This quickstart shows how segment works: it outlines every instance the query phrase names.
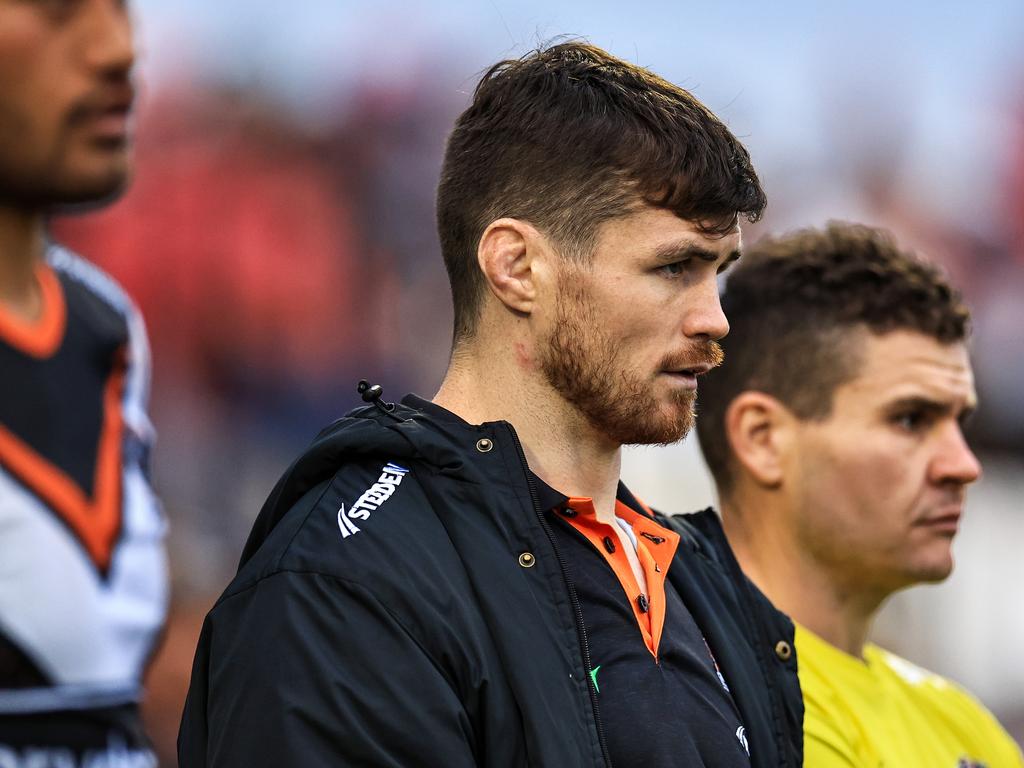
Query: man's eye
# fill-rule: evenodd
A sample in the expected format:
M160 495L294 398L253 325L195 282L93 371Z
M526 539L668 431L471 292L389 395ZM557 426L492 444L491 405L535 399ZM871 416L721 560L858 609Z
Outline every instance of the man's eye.
M920 430L928 424L928 416L923 411L910 411L894 416L893 421L897 426L909 432L915 432Z
M81 0L35 0L35 5L45 12L55 16L65 16L71 13L80 4Z
M664 265L659 267L659 271L664 275L672 277L677 276L683 273L688 262L685 260Z

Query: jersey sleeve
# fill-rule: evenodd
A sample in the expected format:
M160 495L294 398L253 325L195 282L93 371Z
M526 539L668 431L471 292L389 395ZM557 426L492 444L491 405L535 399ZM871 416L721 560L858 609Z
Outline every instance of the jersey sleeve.
M1024 756L1020 747L1005 730L992 714L983 709L983 721L981 728L983 734L982 738L987 745L988 753L988 768L1024 768Z
M969 758L979 757L986 768L1024 768L1024 758L1020 748L991 712L972 694L955 684L943 680L943 706L939 716L944 718L949 728L961 734L963 740L974 752Z
M129 443L128 460L137 462L145 476L149 478L149 458L156 435L148 410L151 381L151 353L144 319L134 304L129 301L124 312L128 331L125 389L123 396L123 415Z
M267 768L299 764L307 768L347 765L400 766L431 764L455 767L476 766L471 723L448 679L399 619L364 586L334 576L284 571L268 576L242 592L223 600L208 617L201 639L179 737L179 760L183 768L214 766L221 768Z

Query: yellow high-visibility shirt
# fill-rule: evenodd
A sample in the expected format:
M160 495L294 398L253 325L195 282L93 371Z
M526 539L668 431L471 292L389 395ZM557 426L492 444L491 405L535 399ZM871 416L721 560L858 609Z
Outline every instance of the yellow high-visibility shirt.
M1024 768L1021 750L996 720L976 699L948 680L920 668L870 643L864 650L864 660L848 655L799 625L795 629L799 675L805 706L804 729L805 767L812 768Z

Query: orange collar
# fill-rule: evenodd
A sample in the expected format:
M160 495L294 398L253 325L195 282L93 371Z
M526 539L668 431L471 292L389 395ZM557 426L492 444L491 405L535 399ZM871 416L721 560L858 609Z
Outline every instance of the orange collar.
M610 524L599 522L591 499L579 497L569 498L560 514L570 525L583 534L614 572L632 609L637 625L652 656L657 659L666 613L665 580L679 543L678 534L663 527L654 520L632 508L621 499L616 500L616 515L630 526L636 540L636 553L647 584L648 592L643 594L622 547L616 545L618 538Z
M29 323L15 316L0 304L0 338L26 354L41 359L50 357L55 353L63 338L66 325L66 306L64 293L59 280L51 267L41 262L36 265L35 276L40 287L42 304L42 311L39 318Z

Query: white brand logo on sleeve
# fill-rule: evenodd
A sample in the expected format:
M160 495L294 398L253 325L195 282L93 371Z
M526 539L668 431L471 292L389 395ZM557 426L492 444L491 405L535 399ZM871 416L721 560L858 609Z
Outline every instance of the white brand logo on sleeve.
M409 470L390 462L383 467L380 477L376 482L362 494L356 502L350 506L347 511L343 503L337 514L339 528L344 539L360 531L352 520L367 520L372 512L376 510L391 497Z
M745 730L745 726L740 726L737 730L735 735L746 752L749 758L750 754L748 741L746 737Z

